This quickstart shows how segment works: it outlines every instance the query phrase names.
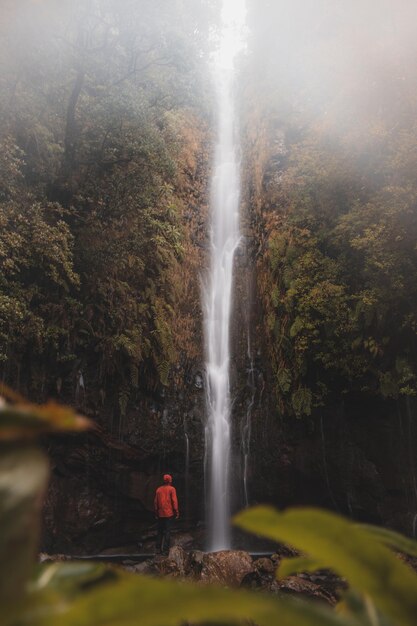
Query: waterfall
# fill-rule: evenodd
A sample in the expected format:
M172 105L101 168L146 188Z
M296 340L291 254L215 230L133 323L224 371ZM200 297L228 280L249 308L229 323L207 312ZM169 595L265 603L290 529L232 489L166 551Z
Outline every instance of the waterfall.
M212 551L230 547L230 466L231 428L230 419L231 405L229 371L230 363L230 321L232 306L234 256L240 240L239 225L239 211L240 189L237 134L233 92L235 71L234 62L241 45L241 35L244 11L244 0L223 0L220 44L214 59L214 80L216 89L218 113L217 137L211 191L211 262L207 288L203 296L204 300L206 355L207 396L208 416L206 430L206 451L209 492L208 506L209 516L209 546Z

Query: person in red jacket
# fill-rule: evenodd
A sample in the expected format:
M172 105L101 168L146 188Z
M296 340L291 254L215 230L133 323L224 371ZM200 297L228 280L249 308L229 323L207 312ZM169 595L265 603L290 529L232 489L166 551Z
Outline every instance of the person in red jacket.
M155 516L157 520L157 532L156 549L157 553L168 554L170 545L170 533L173 520L179 518L179 514L178 501L175 487L172 486L172 476L166 473L163 477L164 484L157 488L154 501Z

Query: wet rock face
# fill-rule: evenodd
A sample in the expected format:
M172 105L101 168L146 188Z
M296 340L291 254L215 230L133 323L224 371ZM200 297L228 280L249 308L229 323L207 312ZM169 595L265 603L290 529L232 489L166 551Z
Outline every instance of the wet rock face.
M42 549L52 553L88 554L101 552L107 548L140 543L144 534L154 524L153 505L155 491L162 481L162 475L167 472L174 476L174 485L177 490L182 521L191 520L190 525L195 528L197 520L204 518L202 493L204 448L203 443L204 391L196 390L181 401L170 396L165 400L170 408L154 415L144 400L144 412L140 417L132 414L126 420L126 433L136 423L135 430L138 434L132 437L125 433L123 437L111 435L106 427L85 436L48 440L48 452L51 459L52 473L44 508L44 517ZM186 419L188 442L186 441L184 425ZM188 472L186 466L187 442L188 448Z
M276 383L263 330L265 313L257 290L259 260L263 253L265 232L254 225L265 202L263 174L268 153L260 142L260 154L248 163L250 169L244 177L248 182L256 172L256 194L245 198L249 190L243 188L242 241L236 260L234 306L231 330L231 381L233 400L232 428L233 446L231 458L232 508L237 511L247 504L269 503L280 508L297 505L311 505L331 509L363 521L388 525L410 535L417 533L416 461L417 427L413 417L417 412L417 400L408 411L390 402L349 405L345 397L340 407L333 407L319 418L293 420L278 416L274 388ZM125 545L152 550L148 535L153 525L153 496L164 472L172 473L178 494L183 530L191 533L183 546L188 549L204 546L204 538L195 543L197 523L204 519L204 430L206 415L205 382L199 278L206 253L207 233L203 187L208 178L204 164L187 184L186 218L193 244L186 250L187 270L183 277L186 287L177 322L188 337L168 384L157 389L140 388L121 417L117 388L95 389L95 368L78 373L78 407L98 424L100 431L94 436L70 438L47 445L54 469L45 508L43 549L52 553L90 554ZM248 584L263 587L270 565L265 562L246 574ZM222 578L222 568L233 567L228 556L223 564L210 560L204 565L207 578ZM278 161L284 154L282 132L278 128L272 160ZM260 140L258 123L253 123L253 142ZM250 550L253 544L242 540L234 544ZM75 398L60 396L61 401L71 404ZM267 131L264 140L271 141Z
M413 416L417 411L417 400L410 413L393 403L349 405L345 398L340 407L333 407L319 419L292 420L278 415L274 390L275 382L264 331L264 314L257 288L257 260L262 252L262 241L252 224L256 209L251 199L243 198L248 210L242 217L242 243L236 261L234 310L231 331L233 354L231 372L233 402L232 429L233 445L231 471L233 511L240 510L247 503L269 503L280 508L297 505L311 505L332 509L359 520L390 526L410 535L417 533L416 461L417 429ZM101 430L95 437L71 439L48 445L53 467L51 484L45 507L43 548L48 551L87 554L122 545L140 543L153 523L153 494L164 472L173 474L185 530L195 533L197 522L204 519L204 428L206 416L204 360L201 335L202 325L198 277L201 272L206 227L201 208L201 196L196 196L190 206L190 225L199 253L189 256L191 264L184 279L191 284L182 304L182 320L189 330L190 344L185 347L168 387L154 391L140 389L122 419L117 404L118 390L106 389L99 403L93 403L89 395L95 380L92 372L86 372L82 382L88 391L80 408L96 421ZM262 203L262 163L259 167L259 202ZM250 549L251 544L236 542L237 546ZM193 179L190 193L196 190Z
M191 560L190 553L188 553L178 545L170 549L169 554L169 561L173 562L175 570L178 572L179 576L184 577L190 569L191 564Z
M253 572L254 568L252 559L248 553L243 551L221 551L214 553L209 553L203 556L200 580L207 583L235 586L240 586L243 580L249 573Z
M186 552L180 545L176 545L171 548L167 557L158 556L134 568L134 571L165 576L187 578L207 584L215 584L224 586L239 587L247 576L255 571L253 561L249 554L243 551L222 551L215 553L205 553L201 551Z
M262 575L274 575L277 564L272 561L272 559L263 557L256 560L253 565L255 571Z

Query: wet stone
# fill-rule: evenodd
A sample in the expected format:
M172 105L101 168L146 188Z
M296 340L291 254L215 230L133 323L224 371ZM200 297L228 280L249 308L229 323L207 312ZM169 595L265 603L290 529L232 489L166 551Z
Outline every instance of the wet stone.
M185 551L180 545L175 545L170 549L168 559L173 563L174 563L177 571L180 576L185 576L190 570L190 554Z
M270 558L263 558L265 557L257 559L254 563L254 567L259 573L266 574L274 575L275 574L276 566Z
M209 583L215 583L228 586L240 586L244 578L249 574L254 571L254 567L252 559L248 553L243 551L222 551L218 552L205 554L203 561L201 573L201 581Z
M336 600L335 596L320 585L312 582L301 576L287 576L283 581L276 581L280 592L290 593L292 595L300 595L305 596L311 599L312 598L318 599L330 604L335 604Z

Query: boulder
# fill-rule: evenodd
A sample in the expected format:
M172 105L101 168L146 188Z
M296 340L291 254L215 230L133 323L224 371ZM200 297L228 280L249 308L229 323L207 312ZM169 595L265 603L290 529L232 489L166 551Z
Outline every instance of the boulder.
M190 554L185 551L180 545L175 545L169 550L168 560L175 564L175 568L177 571L179 576L187 576L190 572Z
M254 571L253 561L249 554L243 551L220 551L218 552L205 554L202 561L202 567L200 577L200 581L208 583L214 583L229 586L240 586L244 578L249 574Z
M177 578L184 577L185 572L181 570L177 562L169 557L159 559L158 556L155 560L156 568L157 566L158 576L173 578Z
M336 600L335 596L319 585L301 576L289 576L280 581L276 581L275 584L280 592L284 592L293 595L298 595L305 596L311 599L314 598L331 604L335 604Z
M273 561L269 558L262 557L256 560L253 564L255 570L261 574L271 575L275 575L276 566Z
M271 585L273 586L275 582L275 575L276 567L274 563L270 558L262 557L253 562L253 568L251 572L245 576L241 584L243 586L247 588L260 589L267 591L271 591Z

